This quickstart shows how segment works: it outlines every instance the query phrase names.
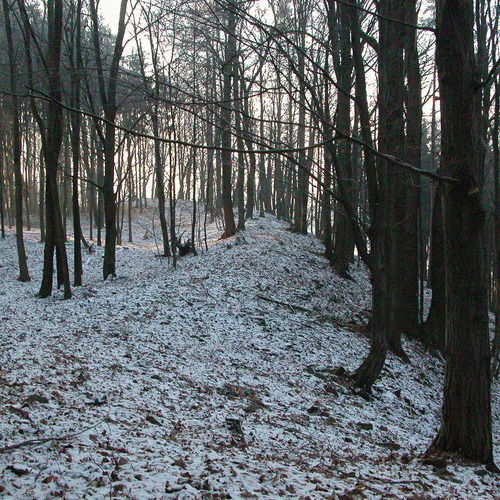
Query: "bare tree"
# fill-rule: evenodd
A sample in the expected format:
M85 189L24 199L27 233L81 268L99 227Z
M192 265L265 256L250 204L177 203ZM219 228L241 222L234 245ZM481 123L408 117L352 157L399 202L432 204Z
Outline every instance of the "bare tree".
M235 234L236 228L234 217L232 198L232 165L231 140L232 107L231 102L233 86L233 82L234 60L236 56L236 34L237 16L234 7L233 2L228 0L225 4L224 10L226 21L226 38L223 71L224 80L223 85L223 93L222 98L224 103L221 110L221 125L222 129L221 140L221 144L224 149L221 154L222 158L222 200L225 228L223 237L227 238Z
M11 104L10 108L12 135L12 158L15 182L15 205L16 227L16 240L18 256L19 270L19 281L24 282L30 281L23 235L23 181L21 167L22 144L20 123L19 108L16 69L16 55L11 24L11 7L7 0L3 0L3 9L7 42L9 63L10 89L11 93L10 100Z
M441 427L432 445L433 450L457 452L468 458L492 464L491 377L490 368L487 293L484 252L485 239L484 228L485 222L483 201L484 149L480 135L481 109L481 88L476 79L477 70L474 52L473 17L473 0L437 0L436 5L436 54L441 96L441 172L455 178L459 182L447 184L443 192L443 214L445 225L446 315L446 342L447 364Z
M48 47L46 61L49 85L49 95L51 99L48 105L48 111L45 143L43 148L46 173L45 206L46 214L46 237L44 251L44 263L42 283L39 293L40 298L48 297L52 292L54 250L56 252L57 272L57 281L58 287L64 285L64 299L71 298L71 290L63 224L58 191L57 179L59 160L63 138L63 110L59 103L62 95L60 69L63 15L63 9L62 0L49 0L47 6L48 30Z
M93 41L97 66L100 98L106 120L105 126L104 149L104 175L102 189L104 204L106 235L105 251L103 263L103 276L105 280L109 276L116 276L116 250L117 228L117 217L116 196L114 183L115 177L115 153L116 131L114 124L117 114L117 88L120 63L124 47L124 38L126 26L126 14L128 0L122 0L120 6L118 29L115 42L112 60L109 71L109 75L106 80L103 67L103 59L99 31L99 22L97 8L95 0L90 0L90 8L93 27Z

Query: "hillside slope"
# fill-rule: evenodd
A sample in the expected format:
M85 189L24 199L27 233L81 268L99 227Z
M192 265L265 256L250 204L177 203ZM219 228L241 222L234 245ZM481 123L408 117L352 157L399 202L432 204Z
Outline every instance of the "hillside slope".
M346 281L331 272L316 238L291 234L283 223L269 217L248 222L248 230L235 238L216 242L217 228L210 227L210 251L182 258L174 271L165 259L155 257L156 245L149 240L118 249L118 279L101 282L102 250L84 257L84 287L74 289L74 298L63 302L59 294L43 301L34 297L40 282L42 251L35 232L27 234L31 284L16 283L14 235L0 242L0 345L0 447L46 437L63 438L0 452L0 497L21 499L44 498L218 499L224 498L494 498L496 479L478 465L449 465L445 470L422 464L421 457L438 427L443 365L412 343L405 346L413 362L408 366L391 356L370 402L351 393L331 370L336 368L355 369L369 348L364 331L369 307L369 280L361 267L354 271L355 281ZM494 423L497 450L500 419L499 384L494 387Z

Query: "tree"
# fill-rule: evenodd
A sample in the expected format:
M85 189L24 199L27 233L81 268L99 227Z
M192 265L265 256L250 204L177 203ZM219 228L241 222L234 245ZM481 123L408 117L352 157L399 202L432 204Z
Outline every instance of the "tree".
M229 1L225 3L226 25L226 38L224 59L223 66L223 102L221 112L221 125L222 129L221 140L221 144L223 148L222 155L222 200L225 228L223 236L225 238L235 235L236 227L234 216L232 198L232 187L231 183L232 175L231 130L232 114L232 107L231 103L232 91L234 60L236 56L236 39L235 35L237 22L237 18L233 2Z
M82 237L82 233L80 215L79 192L80 164L81 132L81 115L74 113L71 116L71 143L73 168L72 177L72 200L73 222L74 258L74 286L81 286L83 270L81 249ZM81 94L79 73L83 67L81 40L82 36L81 29L81 20L82 0L77 0L75 12L75 26L71 50L75 52L71 54L72 69L71 80L71 94L72 106L78 110L80 107L80 94Z
M159 39L159 26L155 24L151 18L151 12L143 8L143 14L147 23L149 44L153 69L154 80L152 94L153 103L148 108L148 112L151 120L153 133L155 137L159 137L160 131L160 83L159 50L160 46ZM154 161L159 214L163 245L163 256L170 257L171 253L169 241L169 232L166 216L164 169L164 162L160 140L154 139ZM144 56L137 33L135 34L138 51L141 71L146 87L147 83L146 78ZM171 243L175 245L175 241Z
M11 93L10 100L11 104L10 108L12 135L12 156L15 184L15 204L16 226L16 239L19 267L19 281L24 282L30 281L23 235L23 181L21 167L22 143L19 110L19 104L17 95L16 58L10 16L11 8L7 0L3 0L3 9L7 42L9 62L10 89Z
M297 145L301 149L298 155L298 161L300 166L297 170L297 182L295 192L295 207L293 229L296 233L307 234L308 230L307 216L309 187L308 162L304 148L306 129L305 125L306 119L306 100L305 67L306 63L305 50L307 21L311 6L309 0L295 0L294 3L297 19L297 76L299 81Z
M93 41L96 59L99 84L99 93L106 120L104 138L104 176L102 188L104 203L106 233L105 250L103 265L103 277L105 281L108 276L116 276L116 251L117 229L117 217L116 196L114 184L115 174L115 152L116 130L114 124L117 114L117 89L119 68L124 46L124 38L126 26L126 14L128 0L121 0L119 16L118 30L115 42L113 54L106 85L106 80L104 75L102 54L99 36L99 24L96 4L95 0L90 0L90 6L93 29Z
M481 84L476 80L477 70L474 54L473 0L436 0L436 55L441 97L441 172L458 180L447 184L443 190L443 213L445 228L446 316L446 372L441 427L431 447L435 451L457 452L467 458L492 464L491 380L489 346L487 291L484 252L485 236L484 232L485 218L482 204L484 165L484 149L479 132L480 123Z
M48 48L46 60L49 85L49 95L51 99L48 105L47 127L44 133L46 137L43 149L46 173L46 191L45 196L46 208L46 237L44 251L44 264L42 282L38 296L44 298L51 295L52 291L54 250L56 252L57 274L57 281L58 287L64 285L64 299L71 298L71 290L63 224L60 206L57 179L59 160L63 137L63 111L60 105L62 93L61 88L60 67L63 13L62 0L49 0L47 6L48 28Z
M337 127L348 135L351 131L351 102L350 95L353 64L351 51L349 7L345 5L340 5L335 13L332 3L328 10L328 21L330 25L330 43L336 76L339 86L342 90L338 92L337 105ZM334 268L342 276L347 277L349 273L349 266L354 256L354 241L351 224L340 205L336 216L333 257ZM348 193L355 203L355 188L353 180L354 173L351 154L351 144L346 141L338 145L337 154L338 172L342 177ZM334 32L338 32L337 40L333 37Z

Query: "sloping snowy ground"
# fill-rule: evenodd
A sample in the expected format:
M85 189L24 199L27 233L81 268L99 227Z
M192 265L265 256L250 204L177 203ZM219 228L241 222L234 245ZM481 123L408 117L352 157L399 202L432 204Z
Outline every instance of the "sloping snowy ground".
M44 301L34 297L40 283L42 252L36 231L26 234L32 283L17 283L15 241L12 232L0 245L0 448L34 439L61 438L0 453L0 497L22 499L67 498L196 499L283 498L312 499L335 498L496 498L499 481L482 467L468 464L452 465L439 469L422 463L422 455L438 427L443 364L412 343L405 346L413 362L408 366L391 356L370 402L349 392L329 370L340 366L353 370L366 354L368 345L363 329L369 308L368 279L362 268L354 271L355 281L346 281L333 274L321 254L322 246L312 237L292 235L283 224L270 216L248 222L248 231L233 239L216 242L217 228L209 227L210 252L182 258L174 271L165 259L155 257L156 245L150 239L118 249L118 279L101 282L102 250L84 257L84 287L74 288L74 299L63 301L59 293ZM494 425L497 450L500 420L499 383L494 388ZM141 239L148 219L144 217L134 236Z

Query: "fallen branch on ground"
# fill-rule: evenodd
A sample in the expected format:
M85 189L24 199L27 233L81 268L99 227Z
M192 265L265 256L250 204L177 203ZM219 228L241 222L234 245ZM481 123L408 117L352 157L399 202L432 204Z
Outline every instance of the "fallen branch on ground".
M101 420L96 424L90 427L84 429L78 432L65 435L64 436L43 438L36 439L23 441L22 442L0 448L0 453L11 451L24 447L31 446L35 446L49 442L53 441L58 442L64 441L73 438L86 432L100 425L103 421Z
M306 312L312 314L317 314L316 312L310 309L297 305L295 305L280 301L258 294L257 297L263 300L292 309L293 310L298 310L304 312Z

